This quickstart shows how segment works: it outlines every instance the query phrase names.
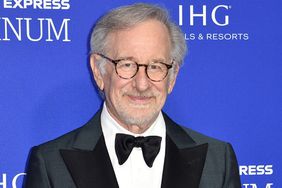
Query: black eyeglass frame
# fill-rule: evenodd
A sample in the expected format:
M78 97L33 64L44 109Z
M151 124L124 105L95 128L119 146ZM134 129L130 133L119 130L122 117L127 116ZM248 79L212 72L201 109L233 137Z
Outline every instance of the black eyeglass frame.
M103 54L99 53L93 53L97 55L98 55L107 60L115 65L115 69L116 73L120 78L125 79L130 79L134 77L138 73L139 69L139 67L144 66L145 68L145 72L147 76L150 80L155 82L159 82L163 80L167 77L169 70L170 69L173 67L174 60L172 60L172 64L170 65L162 62L158 62L166 66L167 67L167 71L163 78L160 80L155 80L150 78L147 71L147 68L149 64L138 64L137 62L133 61L131 62L134 62L137 66L137 68L135 74L129 78L127 78L120 76L117 70L117 66L118 62L122 61L123 60L127 60L125 59L120 59L114 60L108 57Z

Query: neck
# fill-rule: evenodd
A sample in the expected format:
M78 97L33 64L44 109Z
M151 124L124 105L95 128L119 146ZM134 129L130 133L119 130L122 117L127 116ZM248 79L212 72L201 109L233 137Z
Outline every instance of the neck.
M139 125L122 125L122 127L123 127L129 131L135 134L141 134L145 132L147 130L148 130L151 125L147 126Z

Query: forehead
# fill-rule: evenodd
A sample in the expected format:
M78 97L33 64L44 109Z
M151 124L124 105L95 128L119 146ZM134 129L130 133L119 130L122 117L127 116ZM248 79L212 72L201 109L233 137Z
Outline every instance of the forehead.
M157 57L168 58L170 50L170 36L167 27L162 23L156 20L148 20L143 22L139 23L132 27L125 29L113 32L109 36L109 53L113 56L132 56L139 59L148 58L155 58Z

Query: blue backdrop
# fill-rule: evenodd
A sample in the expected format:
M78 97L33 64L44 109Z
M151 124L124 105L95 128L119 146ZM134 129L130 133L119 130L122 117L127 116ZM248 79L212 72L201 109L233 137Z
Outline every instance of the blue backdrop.
M161 4L169 9L175 22L180 25L185 34L189 50L178 78L174 91L169 97L164 109L176 122L206 134L232 143L238 157L243 188L259 188L282 187L281 133L282 129L282 91L281 64L282 60L281 45L282 23L281 2L260 0L241 1L217 0L211 1L181 0L153 1L146 2ZM98 17L111 8L136 2L132 0L77 1L71 0L62 0L58 1L42 0L33 5L26 1L2 0L0 4L0 145L0 188L21 187L28 151L33 146L49 140L80 126L89 120L100 106L101 101L93 86L88 65L88 42L90 30Z

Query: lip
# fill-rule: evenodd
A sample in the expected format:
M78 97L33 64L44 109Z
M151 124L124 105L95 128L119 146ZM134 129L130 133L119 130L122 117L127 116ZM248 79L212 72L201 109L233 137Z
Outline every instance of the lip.
M142 96L127 95L129 99L135 103L144 104L149 103L151 101L152 97Z

